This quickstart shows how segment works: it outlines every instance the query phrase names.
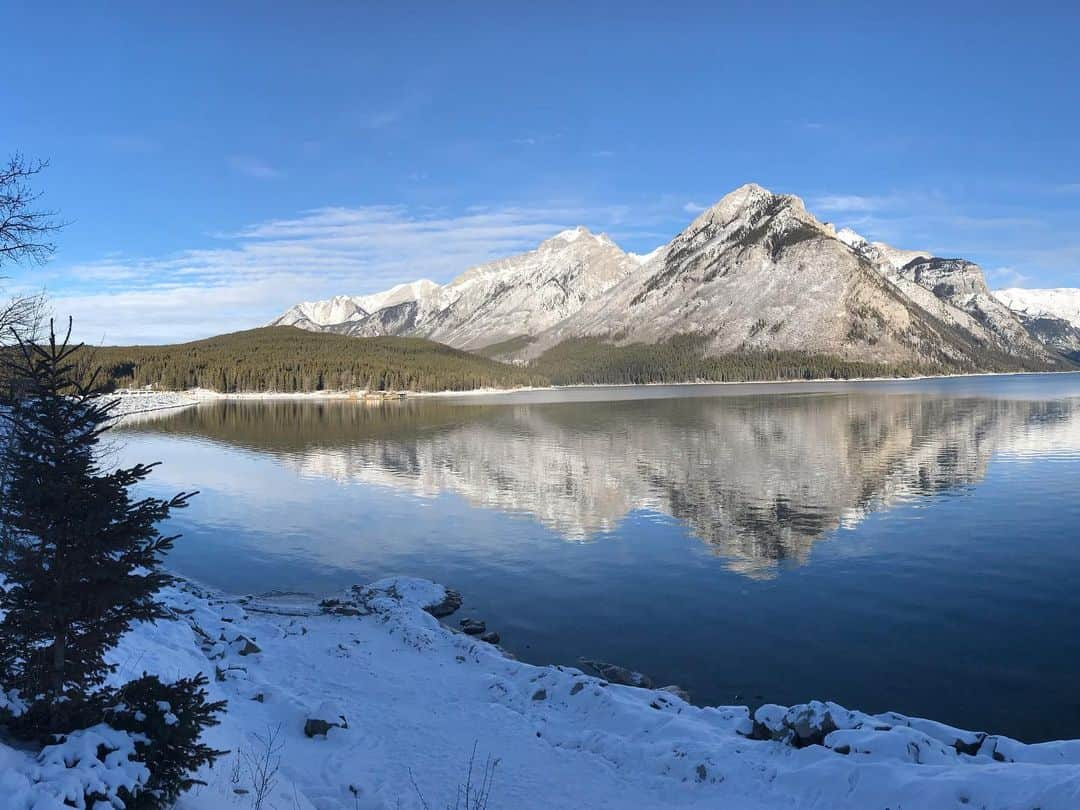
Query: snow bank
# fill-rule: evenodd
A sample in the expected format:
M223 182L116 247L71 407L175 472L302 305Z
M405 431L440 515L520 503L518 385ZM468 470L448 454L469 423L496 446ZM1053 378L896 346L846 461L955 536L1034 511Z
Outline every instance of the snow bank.
M121 680L149 671L171 676L208 672L212 698L230 700L224 723L208 731L209 743L232 752L200 776L208 783L181 799L182 810L251 807L250 756L268 752L276 770L270 802L281 808L331 810L452 806L475 747L474 782L486 762L494 769L490 808L832 808L1080 808L1080 741L1033 745L894 714L868 715L825 702L793 707L764 706L752 715L745 707L695 707L671 692L614 685L572 668L534 666L517 661L498 648L445 626L434 617L457 595L421 578L392 578L354 589L320 606L298 597L228 599L186 583L164 592L175 619L140 627L125 637L114 655ZM36 761L26 753L0 748L0 796L25 794ZM304 734L318 720L318 734Z
M129 418L135 415L165 410L171 410L193 406L208 398L196 392L184 392L143 390L119 390L104 397L109 400L116 400L118 403L111 413L114 418Z
M0 803L7 810L68 810L72 807L84 808L83 797L88 793L105 797L94 805L95 810L124 806L117 793L122 788L132 790L148 781L149 773L144 765L130 761L134 757L136 737L103 725L99 725L72 733L57 744L48 746L35 756L0 745Z

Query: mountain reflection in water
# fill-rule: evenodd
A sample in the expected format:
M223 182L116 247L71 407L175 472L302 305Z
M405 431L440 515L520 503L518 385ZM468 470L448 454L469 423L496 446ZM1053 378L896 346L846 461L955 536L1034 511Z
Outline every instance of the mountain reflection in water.
M282 589L326 594L388 574L422 575L460 589L465 603L458 617L484 618L510 652L533 663L575 665L582 656L615 662L688 689L696 702L715 704L828 700L870 711L893 710L1032 740L1080 736L1080 705L1074 697L1080 662L1080 374L850 384L653 387L526 392L491 398L424 399L374 406L344 401L227 401L127 422L115 436L118 462L163 460L143 488L159 497L194 488L203 493L170 520L169 530L183 533L168 562L178 573L237 594Z
M145 419L124 430L196 437L271 456L303 476L394 488L424 498L452 492L475 506L529 516L569 541L583 542L613 530L631 511L651 512L673 517L737 571L752 577L771 577L780 561L805 562L813 544L841 526L853 527L869 513L907 500L960 491L982 480L994 454L1080 454L1080 423L1076 398L1041 400L930 396L916 393L881 394L846 390L781 396L759 395L526 404L489 404L429 399L371 406L345 401L226 401L186 410L165 419Z

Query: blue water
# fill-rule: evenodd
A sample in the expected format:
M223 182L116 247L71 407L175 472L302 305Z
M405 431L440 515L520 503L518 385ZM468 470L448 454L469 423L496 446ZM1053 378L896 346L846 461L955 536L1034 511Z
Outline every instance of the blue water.
M820 697L873 712L889 709L1034 741L1080 735L1080 375L1038 375L888 383L590 389L386 404L283 402L216 403L129 425L116 434L119 461L162 461L147 489L159 495L196 488L202 492L169 527L184 533L169 561L174 570L230 592L297 590L323 594L394 572L430 577L461 590L466 604L458 616L483 617L511 652L528 661L575 664L581 655L612 661L687 688L698 703L792 703Z

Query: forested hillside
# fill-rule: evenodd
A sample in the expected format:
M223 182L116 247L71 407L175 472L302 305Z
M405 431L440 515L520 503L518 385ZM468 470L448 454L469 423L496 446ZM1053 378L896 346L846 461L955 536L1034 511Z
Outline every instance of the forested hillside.
M527 366L509 365L423 339L394 337L362 338L310 332L291 327L268 327L229 334L178 345L83 348L79 362L87 370L97 367L116 388L151 386L169 390L204 388L222 392L310 392L324 390L457 391L481 388L584 384L628 384L699 381L743 381L872 377L943 373L949 369L858 362L807 353L764 351L705 357L703 336L682 334L661 343L616 345L596 339L570 340L551 349Z
M617 345L590 338L568 340L548 350L528 367L557 385L581 383L596 384L679 382L704 380L717 382L814 379L840 379L946 373L946 369L935 366L896 365L851 361L829 356L787 351L754 351L715 356L704 356L705 336L682 334L657 344L636 343Z
M469 390L484 387L506 387L546 384L546 380L527 370L493 361L427 340L395 337L359 338L308 332L292 327L274 327L249 330L176 345L86 348L79 360L86 368L99 367L115 387L153 386L177 391L197 387L223 392L298 392L359 389L406 391Z

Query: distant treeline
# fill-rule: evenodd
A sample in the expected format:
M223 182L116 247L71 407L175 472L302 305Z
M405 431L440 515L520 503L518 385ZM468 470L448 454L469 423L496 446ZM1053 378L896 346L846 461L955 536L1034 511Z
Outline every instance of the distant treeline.
M307 392L330 390L438 391L547 384L547 380L524 368L503 364L424 339L391 337L361 338L309 332L293 327L259 328L176 345L85 348L80 361L86 369L99 368L111 385L118 388L152 386L169 390L203 388L225 393L242 392Z
M706 381L725 382L779 380L841 379L944 373L944 368L851 361L835 357L792 351L755 351L707 357L704 352L706 337L688 334L674 337L661 343L616 345L593 338L569 340L547 351L529 367L557 385L572 384L604 384Z
M706 357L704 336L683 334L658 344L617 345L594 338L569 340L551 349L526 366L506 364L423 339L394 337L362 338L310 332L289 326L248 330L184 344L153 346L85 348L79 359L86 371L97 367L111 386L118 388L151 386L168 390L203 388L223 392L309 392L328 390L426 391L578 384L633 384L666 382L840 379L945 373L946 367L867 363L799 352L758 351Z

